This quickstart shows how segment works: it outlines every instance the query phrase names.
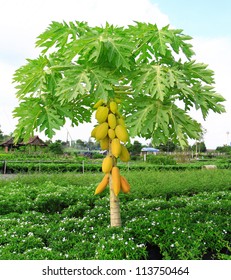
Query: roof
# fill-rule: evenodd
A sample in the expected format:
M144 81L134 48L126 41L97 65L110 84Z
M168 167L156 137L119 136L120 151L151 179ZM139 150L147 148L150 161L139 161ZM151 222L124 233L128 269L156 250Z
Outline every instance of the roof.
M140 150L143 152L159 152L159 149L154 148L150 147L145 147Z
M31 145L46 146L46 143L42 140L38 137L40 136L34 136L33 138L32 136L26 144L27 146L27 144ZM25 146L25 143L23 142L19 144L24 144Z
M7 146L15 144L14 143L13 137L11 137L11 138L2 143L1 146Z
M45 142L38 137L40 136L33 136L35 137L31 137L27 143L21 142L20 141L19 145L30 145L43 146L47 146ZM6 146L15 145L14 140L14 139L12 136L11 138L1 144L1 146Z

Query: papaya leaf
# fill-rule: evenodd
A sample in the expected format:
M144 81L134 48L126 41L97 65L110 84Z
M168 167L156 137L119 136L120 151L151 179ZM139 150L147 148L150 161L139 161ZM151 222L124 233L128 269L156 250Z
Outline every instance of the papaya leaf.
M90 27L86 22L52 22L44 32L38 36L36 46L42 49L40 56L36 59L27 59L27 64L21 67L15 72L16 94L20 102L19 106L14 110L14 116L19 120L14 134L19 140L20 134L29 137L37 129L44 132L49 137L53 137L55 131L64 125L67 117L75 125L85 121L91 121L92 106L99 98L107 101L111 98L119 97L122 101L122 114L128 118L126 122L132 136L139 136L153 140L153 143L162 143L170 140L183 146L187 144L188 138L197 139L201 133L201 125L190 117L190 111L193 107L200 111L205 119L210 112L221 113L225 111L223 104L224 98L214 91L214 73L204 64L193 59L194 52L190 42L192 38L184 34L182 29L172 29L168 26L159 29L156 24L136 22L132 25L124 27L110 25ZM179 108L179 102L184 105L184 109Z
M65 71L63 79L59 81L56 94L61 102L74 100L78 98L78 95L83 95L89 93L89 92L91 88L91 83L89 78L89 74L87 73L83 67L77 67L70 70Z

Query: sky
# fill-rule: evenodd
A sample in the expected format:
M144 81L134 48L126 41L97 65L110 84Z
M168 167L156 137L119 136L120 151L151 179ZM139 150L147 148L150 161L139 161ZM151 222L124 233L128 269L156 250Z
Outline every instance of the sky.
M184 33L193 37L192 44L196 54L195 59L199 62L206 63L215 73L215 88L226 100L225 105L226 113L220 114L210 113L205 122L199 112L192 112L192 117L199 121L206 130L204 140L208 149L214 149L218 146L222 146L231 143L231 96L229 83L230 79L231 51L231 35L230 31L231 21L231 0L196 0L192 1L178 0L67 0L0 0L0 84L0 127L4 134L12 133L17 122L12 116L12 111L17 106L18 102L15 96L16 91L12 82L13 75L16 69L25 64L27 58L36 58L40 50L35 48L36 37L45 30L52 21L86 21L91 25L104 25L106 21L113 24L120 25L131 24L135 21L155 23L160 27L170 24L171 28L184 29ZM80 139L88 141L93 124L85 124L72 129L67 122L64 128L57 133L53 140L59 139L66 140L67 136L73 140Z

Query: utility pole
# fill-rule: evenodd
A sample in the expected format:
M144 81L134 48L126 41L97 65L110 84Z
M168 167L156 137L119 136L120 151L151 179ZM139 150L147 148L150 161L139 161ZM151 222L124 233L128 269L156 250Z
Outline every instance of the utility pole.
M226 132L227 136L227 146L229 146L229 131Z
M69 145L70 148L71 146L72 139L70 134L68 130L66 128L67 132L67 136L66 141ZM69 138L70 136L70 140L69 142ZM68 136L69 136L69 137L68 138Z

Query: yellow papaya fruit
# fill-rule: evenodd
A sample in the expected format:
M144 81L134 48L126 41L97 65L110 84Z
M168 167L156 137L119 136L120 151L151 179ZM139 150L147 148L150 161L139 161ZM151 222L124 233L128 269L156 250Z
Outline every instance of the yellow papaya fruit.
M109 111L108 107L103 106L99 106L96 111L95 117L96 119L100 124L106 121L108 117L108 113Z
M119 157L121 161L126 162L128 162L130 159L130 154L126 147L123 145L121 145L121 152Z
M116 102L115 101L111 101L109 105L110 109L111 112L115 114L117 111L118 107Z
M104 100L102 99L101 99L95 103L93 107L95 109L96 109L100 106L104 104Z
M111 175L112 173L112 187L115 195L118 196L118 195L120 191L121 186L120 175L119 168L117 167L113 167L112 170Z
M94 137L95 139L96 131L98 126L96 126L96 128L95 126L91 132L91 137Z
M111 170L113 166L113 160L111 156L106 156L103 161L102 164L102 169L103 173L109 173Z
M109 139L107 135L106 137L99 141L101 149L104 150L108 150L109 148Z
M130 185L126 179L125 177L121 176L120 175L120 179L121 189L123 193L129 193L130 191Z
M109 182L109 175L108 173L106 174L105 175L102 180L98 185L96 189L94 194L96 195L104 191L107 186Z
M118 118L117 120L117 124L120 125L124 126L125 127L126 127L125 122L123 118Z
M110 129L112 128L108 129L108 135L110 139L114 139L115 137L115 133L114 129Z
M106 122L103 123L97 126L96 132L95 133L95 137L97 141L98 139L98 141L103 139L107 136L108 130L108 123Z
M108 116L108 124L110 128L115 129L117 123L116 118L114 114L110 113Z
M111 143L111 151L113 155L117 158L118 158L121 152L121 147L120 140L118 138L114 138Z
M115 133L117 138L120 138L118 139L125 143L129 140L129 136L127 130L124 126L120 125L117 125L115 129Z

